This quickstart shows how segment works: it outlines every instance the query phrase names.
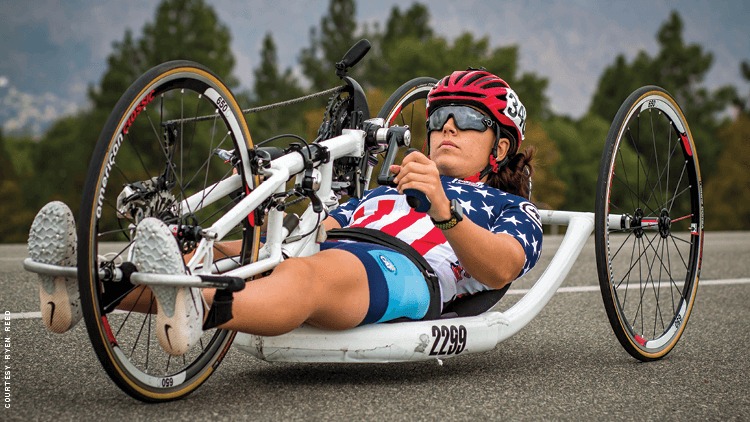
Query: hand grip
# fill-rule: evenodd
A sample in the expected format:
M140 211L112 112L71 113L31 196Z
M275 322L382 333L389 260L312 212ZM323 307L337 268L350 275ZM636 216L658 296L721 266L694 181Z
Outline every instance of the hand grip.
M427 197L424 193L416 189L405 189L404 193L407 197L407 203L416 211L422 213L426 213L431 207L431 203ZM419 150L413 148L409 148L405 153L405 157L411 153Z

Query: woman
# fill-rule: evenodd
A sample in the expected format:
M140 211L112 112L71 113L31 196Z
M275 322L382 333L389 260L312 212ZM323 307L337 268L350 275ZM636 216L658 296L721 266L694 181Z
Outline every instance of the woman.
M542 231L536 207L528 201L532 153L529 149L519 153L525 127L525 111L517 96L502 79L483 70L468 70L447 75L428 94L428 156L418 153L407 155L400 166L391 166L398 188L381 187L367 192L361 200L354 199L335 210L323 223L327 229L346 227L369 227L394 236L410 245L428 262L438 276L442 304L448 304L458 296L504 287L533 267L541 252ZM352 242L324 242L319 253L308 257L287 259L277 266L271 275L249 282L244 289L234 295L234 319L218 327L261 335L277 335L289 332L304 322L324 329L341 330L402 317L419 320L427 313L430 302L430 291L419 270L411 260L394 250L373 244ZM157 334L161 344L170 354L181 355L200 338L204 312L198 289L160 287L152 289L157 299ZM158 219L145 219L137 228L132 261L140 271L159 273L185 273L183 257L169 229ZM45 303L54 302L56 309L76 307L77 292L70 294L63 278L53 282L59 293L56 299L44 287L40 288L44 314ZM409 206L403 193L407 189L416 189L424 193L432 204L427 213L418 213ZM202 293L210 306L214 292L206 288ZM71 318L56 326L70 327L78 321ZM45 321L51 328L55 326L51 316L45 314Z

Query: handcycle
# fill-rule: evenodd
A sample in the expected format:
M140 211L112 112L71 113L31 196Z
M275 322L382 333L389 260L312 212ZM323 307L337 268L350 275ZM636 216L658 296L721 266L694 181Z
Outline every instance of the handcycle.
M331 95L317 139L309 143L295 135L284 135L301 141L285 148L254 146L243 112L232 93L214 73L197 63L175 60L155 67L136 80L116 105L97 142L85 183L78 225L78 260L75 269L24 260L24 267L31 272L78 278L85 324L94 349L107 374L126 393L142 401L157 402L182 398L200 386L216 369L232 345L264 361L323 362L390 362L440 359L487 351L520 330L543 309L569 272L588 237L594 232L599 282L608 319L617 338L627 352L641 361L658 360L670 352L681 337L694 303L702 258L703 228L702 188L696 149L686 121L676 101L664 90L650 85L637 90L626 99L614 119L602 155L594 213L540 210L541 223L568 226L557 253L528 293L503 313L494 309L495 302L465 298L469 314L447 315L431 320L374 324L336 332L304 325L282 336L267 337L207 328L198 344L178 359L165 353L155 340L153 314L118 308L123 298L143 284L215 288L227 300L247 282L273 270L284 258L313 255L327 235L320 224L327 212L337 206L342 195L361 196L370 183L380 156L384 156L376 182L389 183L388 167L413 136L423 135L426 96L436 79L423 77L406 82L390 96L376 117L370 118L366 95L360 85L346 72L366 54L370 44L361 40L335 66L344 86L324 92ZM139 272L129 263L134 229L146 217L158 217L170 226L188 260L189 275L158 275ZM209 314L216 325L232 316L229 305L214 305ZM240 254L221 254L220 242L232 240L241 243ZM283 212L303 198L311 200L301 217ZM266 218L267 228L261 244L261 224Z

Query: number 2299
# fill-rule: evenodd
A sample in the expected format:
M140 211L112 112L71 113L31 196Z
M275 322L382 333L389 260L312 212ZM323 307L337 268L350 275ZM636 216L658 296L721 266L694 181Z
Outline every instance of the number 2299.
M442 325L444 326L433 326L432 329L433 344L429 356L458 355L466 348L467 334L467 329L462 325L457 327L452 325L448 326Z

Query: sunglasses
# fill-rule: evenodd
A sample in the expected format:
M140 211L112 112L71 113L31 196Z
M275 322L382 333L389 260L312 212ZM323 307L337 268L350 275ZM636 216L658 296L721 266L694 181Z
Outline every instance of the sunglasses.
M456 126L461 130L473 130L481 132L485 131L493 125L493 121L488 117L482 113L470 107L464 106L445 106L434 111L429 117L426 124L428 132L442 130L445 124L449 118L453 118Z

